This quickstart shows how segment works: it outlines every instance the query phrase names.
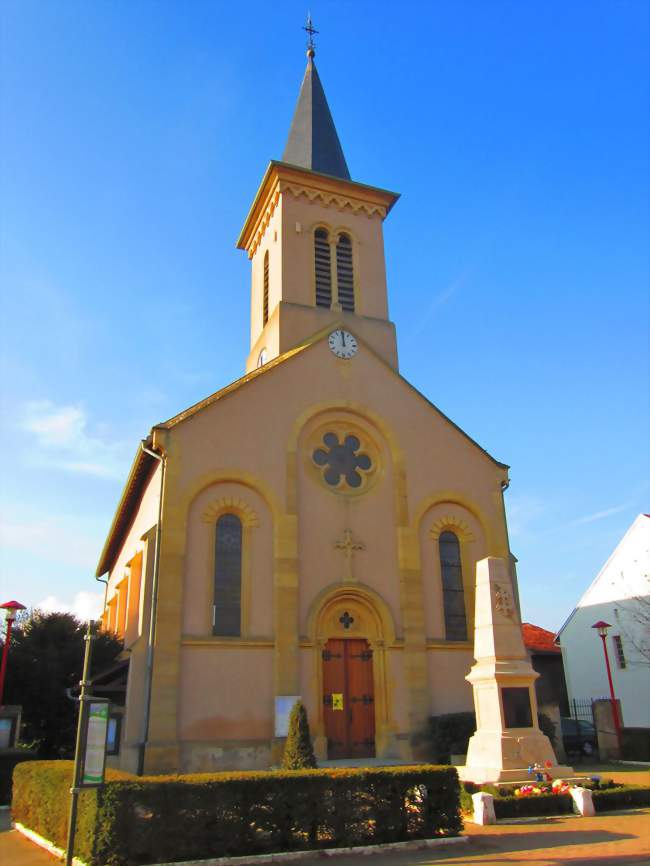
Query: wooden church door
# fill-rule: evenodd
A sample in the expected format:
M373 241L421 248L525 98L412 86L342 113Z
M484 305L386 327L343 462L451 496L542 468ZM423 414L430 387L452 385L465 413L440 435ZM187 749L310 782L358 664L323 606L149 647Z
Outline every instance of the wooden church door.
M328 743L328 759L375 757L375 725L374 690L372 651L365 639L329 639L322 654L323 666L323 694L325 726Z

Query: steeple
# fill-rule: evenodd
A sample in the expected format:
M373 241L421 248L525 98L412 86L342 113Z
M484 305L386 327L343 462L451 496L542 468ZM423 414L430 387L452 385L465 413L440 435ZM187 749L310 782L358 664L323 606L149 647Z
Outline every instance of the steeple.
M310 17L305 28L309 36L306 69L282 161L270 162L236 244L246 251L251 262L251 341L246 367L248 373L330 328L343 326L360 339L394 369L398 367L395 328L389 319L382 223L399 197L396 193L352 181L314 61L313 28Z
M314 61L315 52L312 36L314 32L309 18L307 30L310 35L307 53L308 60L282 161L307 169L350 181L350 175L323 88Z

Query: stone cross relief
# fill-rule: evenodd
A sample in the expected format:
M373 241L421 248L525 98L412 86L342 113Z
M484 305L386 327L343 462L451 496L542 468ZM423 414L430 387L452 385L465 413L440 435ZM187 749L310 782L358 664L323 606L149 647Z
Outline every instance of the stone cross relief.
M341 538L334 543L334 547L342 551L346 560L346 568L343 580L345 582L353 582L354 580L352 569L352 559L355 552L361 550L365 550L365 545L360 541L354 539L351 529L345 529Z

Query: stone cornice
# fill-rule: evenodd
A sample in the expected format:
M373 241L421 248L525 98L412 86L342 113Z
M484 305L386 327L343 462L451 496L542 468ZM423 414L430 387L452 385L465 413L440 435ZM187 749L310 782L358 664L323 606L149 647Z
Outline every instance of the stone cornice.
M237 247L246 250L249 258L253 256L263 237L282 195L286 193L296 198L303 196L310 201L318 201L326 207L333 207L341 211L348 209L354 213L365 212L369 218L378 216L383 220L397 200L397 194L381 189L320 174L283 163L271 162L262 181L237 243Z

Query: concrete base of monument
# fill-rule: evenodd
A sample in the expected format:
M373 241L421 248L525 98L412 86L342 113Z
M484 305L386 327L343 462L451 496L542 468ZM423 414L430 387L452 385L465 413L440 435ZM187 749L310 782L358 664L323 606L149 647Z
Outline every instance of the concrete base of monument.
M570 766L558 764L549 739L537 728L518 728L505 731L477 731L469 741L468 751L465 765L458 768L459 777L464 781L471 781L479 784L505 782L528 782L535 781L535 776L530 774L528 768L536 764L553 779L571 776L575 773Z

